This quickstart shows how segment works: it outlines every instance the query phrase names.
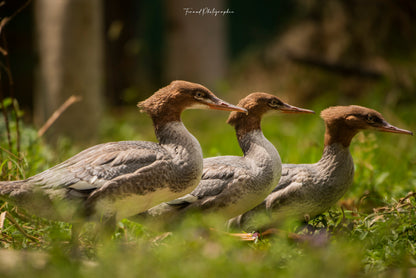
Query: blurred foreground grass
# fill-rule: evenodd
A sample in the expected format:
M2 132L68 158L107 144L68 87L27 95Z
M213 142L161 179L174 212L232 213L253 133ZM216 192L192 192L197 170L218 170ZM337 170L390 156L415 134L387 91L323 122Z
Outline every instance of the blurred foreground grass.
M111 241L94 243L93 225L87 225L81 239L83 260L74 260L70 254L70 225L27 216L10 203L0 203L1 212L8 211L25 231L39 240L35 242L27 238L7 219L0 222L0 277L214 277L218 276L237 277L257 277L281 275L291 277L329 277L384 276L403 277L416 275L416 196L407 193L416 191L416 150L414 137L367 131L356 136L350 148L356 165L354 184L338 205L329 212L310 221L307 226L297 222L289 221L279 228L283 231L272 237L261 239L256 242L243 242L222 232L225 228L222 221L212 216L193 215L177 226L166 231L124 220ZM314 109L318 115L290 115L271 113L263 121L263 133L278 149L284 163L312 163L318 161L322 153L324 126L318 112L329 105L323 101L304 108ZM50 167L80 151L63 138L54 151L36 136L36 130L26 126L21 129L22 136L21 153L8 153L5 137L0 138L2 180L28 177ZM186 111L183 116L184 123L201 143L205 157L220 155L241 155L233 129L225 123L229 113L214 111ZM150 119L133 108L110 113L103 121L101 142L124 140L155 140ZM400 127L416 131L416 111L410 104L391 108L365 101L359 104L378 109L389 122ZM4 131L4 123L0 122L0 128Z

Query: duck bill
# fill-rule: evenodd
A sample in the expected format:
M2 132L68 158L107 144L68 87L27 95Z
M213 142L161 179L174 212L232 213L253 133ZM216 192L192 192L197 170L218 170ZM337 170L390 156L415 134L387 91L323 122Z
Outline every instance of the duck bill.
M398 128L386 122L383 126L375 128L377 129L377 130L385 132L396 133L404 134L413 135L413 132L403 129Z
M309 113L313 114L316 113L312 110L296 107L285 103L284 106L279 108L283 113Z
M222 100L217 98L218 99L214 99L210 102L207 102L206 105L211 109L220 110L231 111L242 112L247 114L248 112L246 109L230 104Z

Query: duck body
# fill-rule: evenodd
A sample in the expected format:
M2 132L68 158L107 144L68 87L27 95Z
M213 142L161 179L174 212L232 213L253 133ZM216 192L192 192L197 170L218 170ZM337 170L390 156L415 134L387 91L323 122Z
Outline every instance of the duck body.
M322 111L321 116L325 122L326 127L323 156L316 164L282 164L282 176L278 184L262 203L251 210L230 220L229 226L244 229L256 229L268 227L276 224L289 217L300 219L310 219L326 211L335 204L347 191L353 183L354 171L354 163L349 148L351 140L360 130L369 129L387 132L407 134L412 134L412 132L394 127L385 121L377 111L364 107L352 105L331 107ZM266 219L261 217L261 214L266 215Z
M8 193L8 197L15 200L17 204L39 216L50 219L67 221L71 222L79 209L80 202L84 203L85 207L98 206L94 211L89 211L87 217L92 217L96 220L103 216L117 212L117 220L121 219L144 210L174 196L182 196L184 192L191 191L197 185L202 172L202 153L198 141L188 132L181 122L174 122L167 125L160 133L169 132L176 133L177 145L172 140L158 144L153 142L131 141L112 142L94 146L51 168L26 180L0 183L0 194L4 195ZM53 200L59 206L65 201L65 210L53 209L48 205ZM42 197L34 202L33 196ZM41 196L33 195L34 192L42 193Z
M203 104L215 109L245 111L222 101L201 85L183 81L174 81L168 86L161 89L140 105L152 118L158 143L141 141L126 141L106 143L94 146L81 152L73 157L41 173L22 181L0 182L0 197L11 201L24 208L30 213L50 219L72 222L82 219L98 221L109 219L113 222L138 213L166 200L180 196L193 190L199 182L202 171L202 151L198 141L188 131L180 120L180 113L187 107L197 104Z
M189 194L176 200L161 204L149 210L140 216L173 220L172 216L191 211L200 211L204 213L216 213L227 220L255 207L268 195L277 184L281 175L281 161L278 151L264 136L261 130L260 124L263 114L270 110L281 110L300 113L313 113L313 111L298 108L284 103L274 96L264 93L253 93L240 101L238 105L248 110L248 114L232 112L227 122L234 126L239 144L245 156L221 156L204 159L203 173L199 185Z
M308 217L312 218L326 211L338 201L352 185L354 173L354 165L352 157L348 149L339 144L334 144L325 148L322 158L317 163L311 164L283 164L282 177L277 187L265 199L260 205L271 212L273 219L277 219L281 216L286 217L290 216L300 218Z
M260 130L256 130L248 133L239 141L244 151L244 157L234 156L223 156L204 159L204 168L201 180L197 188L189 194L197 197L197 200L189 205L188 209L197 209L205 211L220 212L221 216L228 219L244 212L254 207L259 203L269 194L280 179L281 171L281 159L276 149L264 136Z

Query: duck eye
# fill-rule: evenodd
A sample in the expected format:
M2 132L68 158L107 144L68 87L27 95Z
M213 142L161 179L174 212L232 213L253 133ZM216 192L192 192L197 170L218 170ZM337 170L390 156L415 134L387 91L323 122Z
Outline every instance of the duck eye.
M368 114L366 118L367 121L371 123L381 122L380 121L380 119L376 116L374 116L370 114Z
M275 99L272 99L269 103L270 106L273 107L277 107L282 105L282 102L279 101Z
M205 94L204 93L200 91L196 91L194 95L195 98L204 98L205 96Z
M383 119L382 119L379 117L375 115L369 115L371 114L367 115L367 121L372 124L381 124L383 123Z

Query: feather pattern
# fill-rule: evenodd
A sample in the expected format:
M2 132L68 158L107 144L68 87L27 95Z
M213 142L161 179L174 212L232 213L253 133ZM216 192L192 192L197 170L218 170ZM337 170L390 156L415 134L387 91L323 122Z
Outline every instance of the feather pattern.
M234 156L221 156L204 159L204 166L202 178L196 189L188 195L173 201L159 205L138 216L138 219L159 217L167 221L172 221L174 215L180 215L189 210L200 210L206 212L217 212L225 218L229 219L254 207L262 201L278 183L281 173L281 159L276 149L264 136L261 130L261 118L267 111L278 110L300 113L313 113L313 111L299 108L286 104L275 96L264 93L253 93L239 101L239 106L246 108L249 114L232 112L227 122L234 126L239 144L244 154L244 157Z
M245 229L254 229L263 228L275 224L288 217L307 219L313 217L326 211L341 198L353 183L354 165L349 149L352 138L360 131L367 129L387 132L407 134L412 135L412 132L398 128L387 123L379 112L362 106L350 105L352 106L336 106L325 109L320 113L325 123L324 149L322 157L316 164L283 164L281 180L272 193L265 198L263 202L251 210L230 220L229 225L233 227L239 227ZM267 217L260 217L261 213Z
M200 183L191 193L183 197L157 206L151 209L146 212L147 216L169 218L174 215L183 213L190 210L200 210L214 212L219 212L226 220L250 209L262 201L265 196L272 190L279 180L281 171L281 162L279 154L273 145L265 138L260 130L255 130L250 132L241 138L241 144L244 148L245 157L233 156L223 156L204 159L204 168Z
M173 138L165 145L152 142L134 141L128 141L114 142L97 145L83 151L71 158L41 173L22 181L14 182L0 182L0 195L7 195L11 198L25 200L21 205L30 209L32 208L30 198L34 191L42 190L44 196L51 200L83 200L88 214L94 214L98 210L102 214L114 213L113 202L134 195L145 196L149 193L168 188L173 197L180 197L188 187L188 192L197 185L202 169L202 153L199 143L186 129L181 122L173 122L158 131L160 136L164 137L174 133ZM123 218L157 204L162 200L157 198L153 201L148 200L138 203L127 210L125 214L119 213L117 219ZM60 217L51 217L48 210L46 217L60 219ZM100 204L101 208L97 210L95 206ZM73 202L74 206L78 206L78 202ZM36 213L42 217L43 213ZM176 137L177 145L174 143Z
M151 117L159 143L135 141L126 141L101 144L85 150L71 158L39 174L22 181L0 182L0 197L10 200L34 214L48 218L69 221L78 217L112 223L145 210L161 202L178 197L190 192L198 183L202 173L202 150L196 138L189 133L180 120L182 111L198 104L206 108L233 111L247 112L245 109L229 104L218 98L206 88L201 85L184 81L174 81L169 85L161 89L137 105Z

